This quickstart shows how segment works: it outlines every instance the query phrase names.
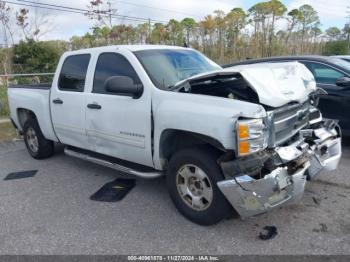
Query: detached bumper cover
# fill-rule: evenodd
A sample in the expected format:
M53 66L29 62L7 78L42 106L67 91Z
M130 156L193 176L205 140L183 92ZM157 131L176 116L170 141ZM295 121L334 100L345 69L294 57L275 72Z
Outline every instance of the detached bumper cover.
M244 218L263 213L290 202L296 202L301 199L304 191L307 178L312 178L324 170L330 171L336 169L341 157L341 139L336 128L323 126L316 129L305 130L302 134L303 137L300 143L295 143L289 146L276 148L275 151L281 161L281 165L260 179L256 179L248 175L244 175L233 177L223 181L218 182L218 186L227 199L243 219ZM289 170L290 166L288 163L296 162L302 156L307 155L307 161L303 161L297 169Z
M286 168L278 168L263 178L258 180L253 179L249 176L241 176L231 180L227 180L219 182L218 185L220 189L231 204L236 210L242 218L253 216L265 212L282 205L290 201L299 199L303 194L306 181L305 173L310 164L308 163L293 175L289 175Z
M341 150L341 137L334 138L336 130L334 129L330 130L324 127L318 129L314 130L314 134L320 139L315 140L315 145L309 149L309 153L311 157L310 161L311 165L308 171L308 175L309 175L311 179L317 175L323 170L328 171L332 171L336 169L338 165L341 158L342 151Z

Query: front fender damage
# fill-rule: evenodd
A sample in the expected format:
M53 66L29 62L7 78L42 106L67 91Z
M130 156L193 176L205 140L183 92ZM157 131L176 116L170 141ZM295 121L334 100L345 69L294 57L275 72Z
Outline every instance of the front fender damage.
M236 159L232 161L224 162L220 163L226 178L225 180L218 182L218 186L227 199L243 219L245 218L263 213L288 203L294 203L301 199L304 191L307 179L313 178L323 170L330 171L336 169L341 157L341 138L340 129L336 121L331 120L327 120L313 125L308 129L300 131L300 138L294 142L287 145L268 150L260 154L244 159Z

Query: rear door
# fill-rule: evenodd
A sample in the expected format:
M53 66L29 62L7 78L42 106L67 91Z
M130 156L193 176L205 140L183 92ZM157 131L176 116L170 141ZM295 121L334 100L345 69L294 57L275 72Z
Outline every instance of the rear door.
M54 79L50 98L52 119L53 125L57 136L62 143L82 148L86 148L87 144L87 137L85 127L86 98L84 93L86 76L90 59L90 54L80 54L67 56L62 63L61 71L55 80Z
M100 53L96 59L96 67L93 82L91 87L92 92L88 94L86 102L87 131L90 150L121 159L148 166L153 166L151 138L151 89L144 86L142 96L136 99L129 96L108 92L105 88L104 82L110 77L115 76L126 76L132 78L135 84L142 84L138 74L125 55L115 52L108 52L104 53Z
M320 98L319 108L322 112L323 116L327 118L338 119L343 130L349 133L350 129L350 121L349 117L350 109L350 90L336 85L336 81L341 77L347 76L344 72L325 64L317 62L309 61L301 61L313 74L317 83L317 86L324 89L328 94Z

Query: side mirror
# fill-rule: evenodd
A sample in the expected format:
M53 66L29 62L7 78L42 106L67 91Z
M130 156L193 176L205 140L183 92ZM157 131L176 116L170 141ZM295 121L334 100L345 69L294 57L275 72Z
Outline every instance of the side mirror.
M142 84L135 84L132 78L125 76L113 76L106 79L104 84L105 88L106 91L117 94L126 96L130 96L135 99L139 98L142 94L143 92L143 88Z
M336 84L338 86L343 87L350 88L350 77L341 77L337 79Z

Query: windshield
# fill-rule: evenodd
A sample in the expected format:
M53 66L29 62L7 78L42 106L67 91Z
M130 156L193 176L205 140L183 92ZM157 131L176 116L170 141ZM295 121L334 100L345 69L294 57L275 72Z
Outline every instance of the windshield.
M338 58L330 58L331 62L332 62L337 65L341 67L350 72L350 62L348 62L342 59Z
M203 55L193 50L171 49L158 49L156 50L148 50L136 51L134 53L143 66L149 76L154 84L156 86L161 89L168 89L173 86L178 82L191 76L216 70L222 69L221 67Z

